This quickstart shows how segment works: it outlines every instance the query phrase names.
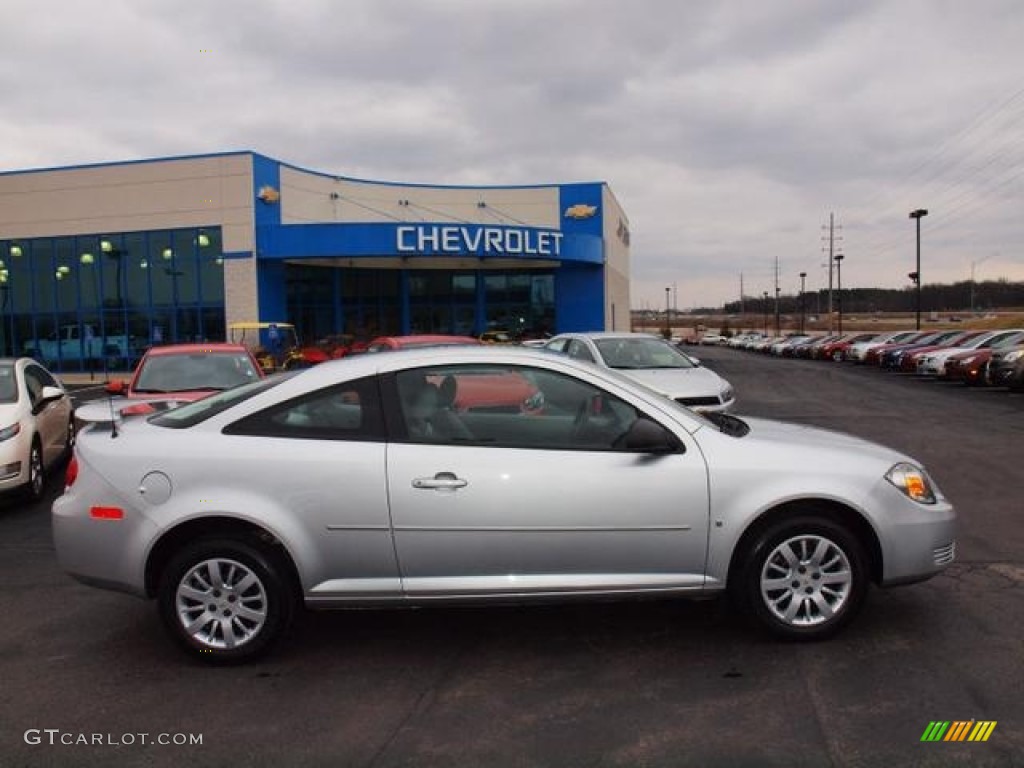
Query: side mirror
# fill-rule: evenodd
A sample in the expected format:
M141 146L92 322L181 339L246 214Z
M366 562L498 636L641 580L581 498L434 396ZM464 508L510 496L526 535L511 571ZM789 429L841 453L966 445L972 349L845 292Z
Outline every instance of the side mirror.
M659 424L647 418L640 417L636 420L621 439L621 447L625 450L630 452L652 454L664 454L680 452L683 446L677 437Z
M40 396L40 402L48 402L62 398L66 393L58 387L52 386L45 386L41 389Z
M32 410L34 414L38 414L50 402L63 398L65 394L64 390L54 386L43 386L40 392L39 397L32 406Z
M105 386L105 390L108 394L117 395L123 394L128 389L128 381L121 379L116 379L108 382Z

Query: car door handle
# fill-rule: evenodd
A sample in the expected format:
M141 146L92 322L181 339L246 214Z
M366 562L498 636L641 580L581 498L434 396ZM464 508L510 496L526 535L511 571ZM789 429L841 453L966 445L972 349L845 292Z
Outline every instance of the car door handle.
M454 490L464 487L468 485L468 481L458 478L454 473L448 472L440 472L431 478L414 478L412 482L413 487L419 489L448 490Z

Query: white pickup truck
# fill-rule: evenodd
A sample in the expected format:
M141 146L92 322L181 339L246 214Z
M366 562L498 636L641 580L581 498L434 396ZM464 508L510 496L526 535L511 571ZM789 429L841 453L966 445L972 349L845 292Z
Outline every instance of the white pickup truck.
M109 359L130 357L133 347L130 337L122 335L108 335L104 337L95 332L92 326L85 324L73 324L62 326L46 338L27 341L25 345L25 355L41 360L45 363L50 364L58 360L75 361Z

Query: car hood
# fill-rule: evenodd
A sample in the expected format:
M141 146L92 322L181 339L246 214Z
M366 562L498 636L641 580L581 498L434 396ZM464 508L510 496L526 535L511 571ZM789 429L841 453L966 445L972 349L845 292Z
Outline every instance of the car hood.
M7 427L20 419L24 414L24 409L17 403L4 403L0 405L0 428Z
M750 426L750 433L741 440L766 441L777 447L790 447L794 449L808 449L814 452L825 452L833 450L846 452L854 451L866 458L870 457L891 464L901 461L910 461L917 463L914 459L893 449L849 434L803 425L766 419L741 417Z
M717 396L730 385L717 374L705 367L687 368L616 369L621 373L640 382L650 388L670 397Z

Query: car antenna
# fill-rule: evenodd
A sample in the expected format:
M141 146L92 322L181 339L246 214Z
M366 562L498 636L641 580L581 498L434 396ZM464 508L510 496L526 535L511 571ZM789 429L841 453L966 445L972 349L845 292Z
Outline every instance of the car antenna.
M111 432L110 434L111 438L115 438L119 435L116 422L114 405L113 404L113 399L112 395L108 393L108 403L111 419Z

